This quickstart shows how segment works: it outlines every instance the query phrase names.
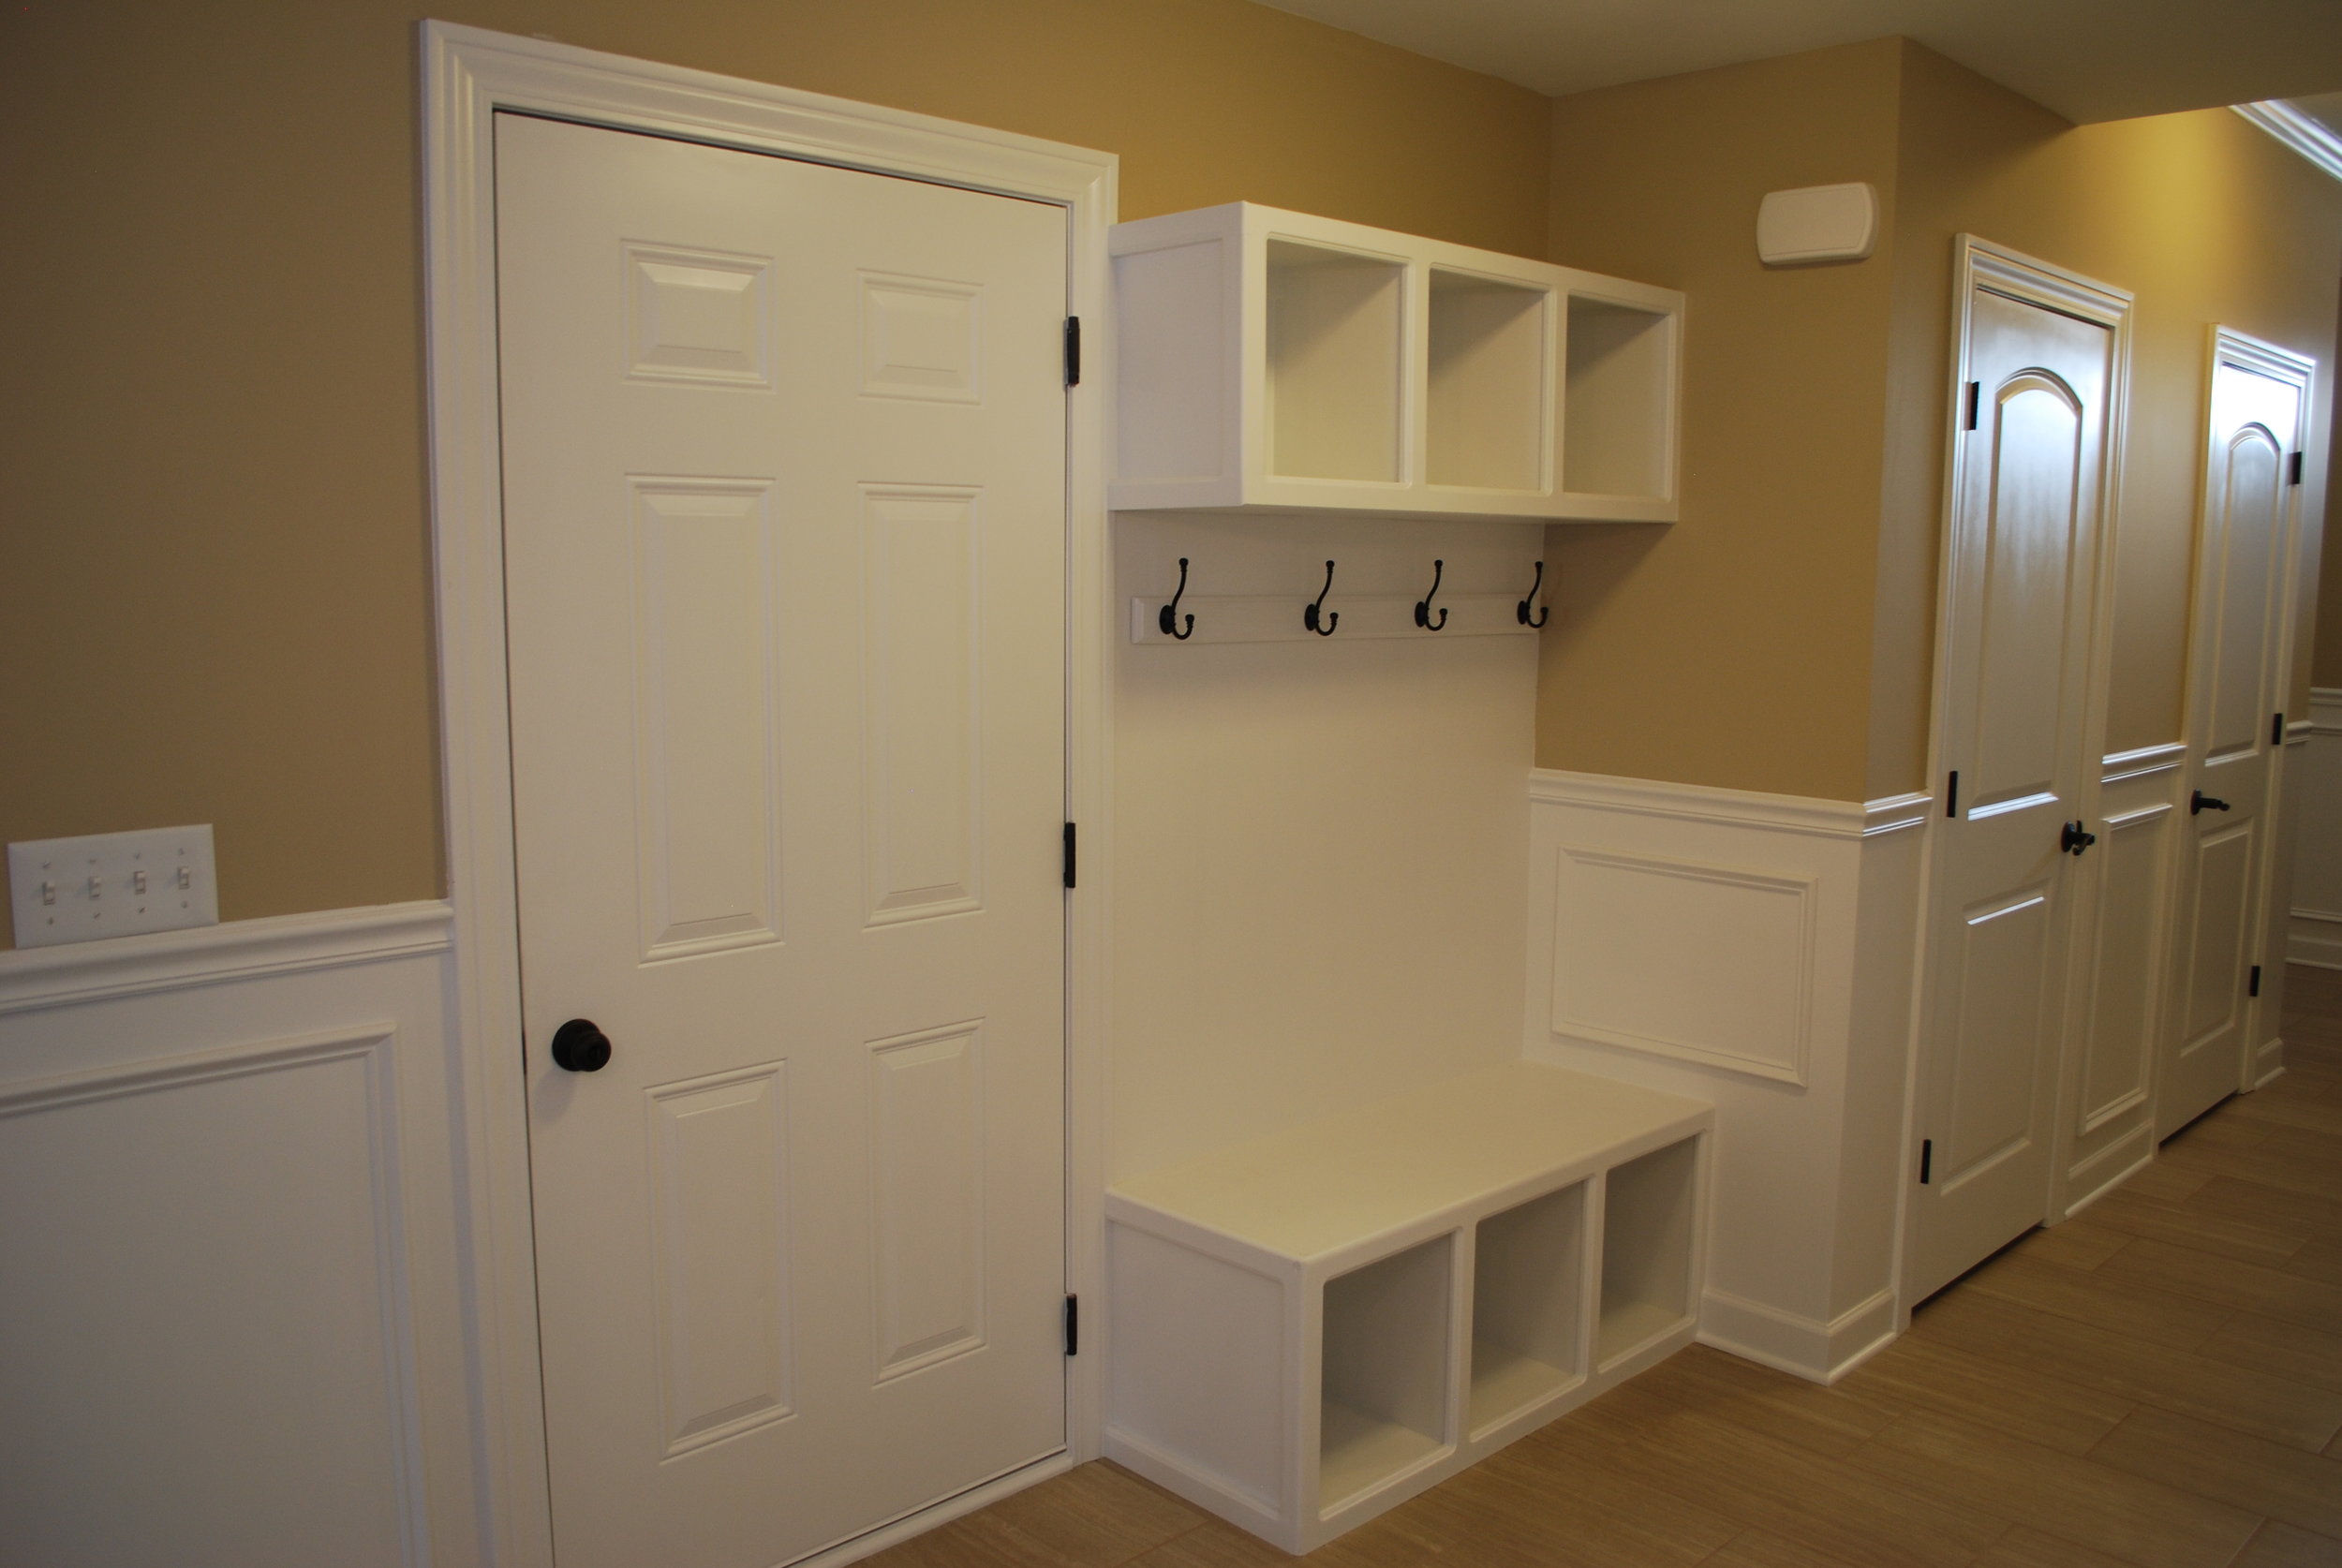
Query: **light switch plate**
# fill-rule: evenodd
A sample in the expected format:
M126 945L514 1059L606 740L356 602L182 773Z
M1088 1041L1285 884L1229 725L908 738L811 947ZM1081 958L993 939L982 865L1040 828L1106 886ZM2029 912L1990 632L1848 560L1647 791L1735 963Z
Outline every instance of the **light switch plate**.
M218 924L213 827L205 824L15 843L7 845L9 888L16 946L26 948Z

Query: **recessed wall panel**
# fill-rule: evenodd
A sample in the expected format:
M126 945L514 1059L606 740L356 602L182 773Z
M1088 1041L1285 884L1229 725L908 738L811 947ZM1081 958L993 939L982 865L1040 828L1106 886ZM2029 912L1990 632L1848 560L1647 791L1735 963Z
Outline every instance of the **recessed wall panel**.
M869 925L880 925L968 911L979 907L979 647L976 594L979 540L979 493L973 489L932 486L870 486L864 491L865 837Z
M774 1064L649 1090L652 1206L658 1318L656 1332L664 1451L671 1457L783 1418L792 1413L791 1311L787 1263L785 1064Z
M978 1348L984 1343L985 1193L982 1127L981 1027L971 1022L876 1043L869 1046L875 1283L879 1379L884 1381Z
M638 857L644 956L656 959L778 940L779 819L772 702L771 481L638 478L633 481L637 540L635 599L638 762Z

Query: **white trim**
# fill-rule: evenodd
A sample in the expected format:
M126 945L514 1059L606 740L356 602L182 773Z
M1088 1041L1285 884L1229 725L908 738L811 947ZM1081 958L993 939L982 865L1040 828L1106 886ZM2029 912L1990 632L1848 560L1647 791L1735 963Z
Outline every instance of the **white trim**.
M1697 1341L1825 1386L1838 1382L1892 1341L1898 1333L1896 1292L1890 1287L1881 1290L1826 1323L1711 1288L1703 1292Z
M2237 112L2331 176L2342 180L2342 136L2281 98L2231 106Z
M2186 762L2186 747L2185 742L2172 742L2109 754L2102 758L2100 782L2104 785L2179 768Z
M1529 778L1532 802L1845 838L1860 838L1866 830L1866 806L1849 802L1557 770L1533 769ZM1892 809L1914 797L1900 796L1876 804Z
M437 953L450 948L452 909L442 900L280 916L44 948L0 951L0 1015L122 997Z
M1876 799L1864 803L1860 836L1867 840L1893 832L1924 825L1933 816L1936 798L1931 791L1920 791Z
M482 1532L496 1563L550 1568L551 1529L539 1374L525 1099L510 1043L520 1036L520 1005L505 662L494 258L493 112L505 108L1056 202L1069 208L1069 310L1092 321L1083 385L1068 393L1069 570L1067 811L1084 826L1083 886L1068 901L1068 1288L1101 1300L1108 879L1111 861L1107 635L1119 620L1107 586L1103 467L1113 372L1105 236L1115 215L1117 163L1111 155L771 85L441 22L420 23L430 442L449 876L453 914L453 1008L471 1285L488 1501ZM1075 1460L1098 1452L1102 1355L1083 1354L1068 1366L1068 1440Z

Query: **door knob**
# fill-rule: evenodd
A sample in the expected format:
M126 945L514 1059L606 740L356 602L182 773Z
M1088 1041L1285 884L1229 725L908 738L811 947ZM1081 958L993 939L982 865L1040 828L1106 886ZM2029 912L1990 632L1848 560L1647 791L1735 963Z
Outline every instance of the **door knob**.
M2200 789L2191 792L2190 814L2195 816L2207 809L2226 812L2231 808L2230 803L2205 794Z
M556 1066L572 1072L590 1072L601 1070L611 1058L612 1045L607 1036L590 1020L576 1017L562 1024L554 1034L550 1046L550 1054Z
M2060 844L2061 851L2079 856L2097 841L2097 836L2086 831L2082 821L2063 824Z

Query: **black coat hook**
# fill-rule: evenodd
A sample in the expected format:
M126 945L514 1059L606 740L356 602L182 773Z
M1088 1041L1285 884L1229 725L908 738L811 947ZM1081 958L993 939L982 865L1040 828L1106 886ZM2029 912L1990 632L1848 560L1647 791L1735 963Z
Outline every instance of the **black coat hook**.
M1544 564L1540 559L1535 564L1535 575L1530 594L1517 604L1517 616L1520 624L1534 628L1543 628L1549 615L1549 607L1540 608L1533 619L1531 610L1541 586Z
M1339 619L1339 613L1323 613L1322 607L1330 588L1336 562L1329 560L1326 564L1327 570L1326 583L1315 601L1304 608L1303 622L1306 629L1322 636L1328 636L1333 633Z
M1444 572L1444 560L1435 559L1434 582L1424 599L1416 603L1414 610L1415 624L1419 628L1433 631L1444 629L1449 614L1447 607L1441 607L1436 622L1430 617L1430 601L1437 594Z
M1193 635L1194 617L1192 613L1185 616L1184 629L1179 629L1177 610L1187 584L1189 559L1182 556L1178 561L1179 577L1178 584L1171 601L1159 609L1158 625L1162 632L1182 642Z

